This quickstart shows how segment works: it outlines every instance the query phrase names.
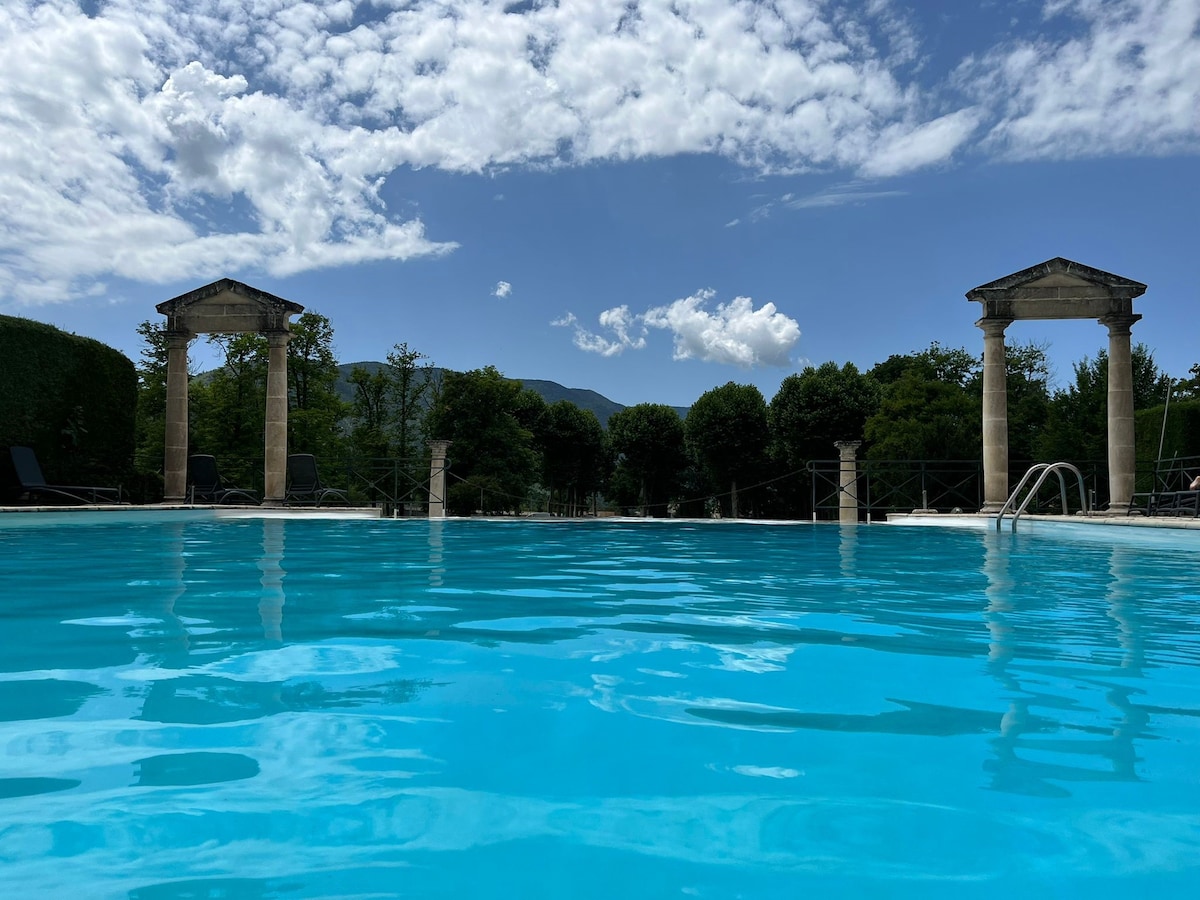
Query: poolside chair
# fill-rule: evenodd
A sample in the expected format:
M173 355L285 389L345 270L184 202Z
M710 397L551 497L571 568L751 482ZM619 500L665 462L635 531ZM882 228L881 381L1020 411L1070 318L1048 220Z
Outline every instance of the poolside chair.
M318 507L325 501L331 499L348 505L348 497L345 491L326 487L321 484L315 458L312 454L290 454L287 461L287 487L284 504L293 502L303 504L310 503Z
M188 467L189 498L194 503L231 504L258 504L258 498L250 491L225 485L219 474L215 457L207 454L197 454L189 456Z
M14 446L9 448L11 463L12 490L17 501L44 499L57 502L70 501L77 504L120 503L122 494L120 488L88 486L54 485L47 483L33 449L25 446Z

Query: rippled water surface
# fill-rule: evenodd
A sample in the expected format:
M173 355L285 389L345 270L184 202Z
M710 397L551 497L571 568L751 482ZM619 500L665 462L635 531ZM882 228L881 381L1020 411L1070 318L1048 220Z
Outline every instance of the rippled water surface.
M1185 896L1200 890L1200 586L1196 535L1132 545L929 528L599 522L335 521L267 519L0 529L0 880L5 897L1013 897Z

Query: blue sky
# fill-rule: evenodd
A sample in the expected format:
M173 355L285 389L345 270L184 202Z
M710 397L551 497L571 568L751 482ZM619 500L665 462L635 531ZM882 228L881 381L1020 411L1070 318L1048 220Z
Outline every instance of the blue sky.
M1200 357L1196 347L1200 189L1200 0L1015 0L999 3L804 0L660 2L285 2L281 0L121 0L87 3L7 1L0 10L0 309L100 339L137 358L137 322L156 318L154 304L224 276L244 281L330 317L342 361L380 359L400 340L450 369L495 365L507 375L594 389L619 402L685 405L726 380L757 384L769 400L786 374L829 360L863 367L937 342L981 352L977 305L963 298L970 288L1058 255L1149 284L1134 332L1168 373L1182 377ZM1106 331L1093 321L1013 324L1009 340L1047 342L1059 380L1070 380L1072 363L1107 346Z

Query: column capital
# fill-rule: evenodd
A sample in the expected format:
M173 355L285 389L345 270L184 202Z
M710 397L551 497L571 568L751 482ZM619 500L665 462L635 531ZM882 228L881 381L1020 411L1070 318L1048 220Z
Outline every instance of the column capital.
M165 336L168 349L186 349L189 343L195 337L192 333L185 331L166 331Z
M1110 336L1129 335L1134 324L1143 317L1139 314L1115 313L1101 317L1097 322L1107 327Z
M429 440L427 445L434 457L444 457L453 442L448 440Z
M833 444L839 451L842 459L854 459L858 448L863 443L860 441L838 441Z
M286 347L292 336L291 332L285 331L274 331L266 333L269 346L273 348L280 347Z
M1013 320L1006 318L999 318L985 317L976 321L975 325L984 331L985 337L1003 337L1006 330Z

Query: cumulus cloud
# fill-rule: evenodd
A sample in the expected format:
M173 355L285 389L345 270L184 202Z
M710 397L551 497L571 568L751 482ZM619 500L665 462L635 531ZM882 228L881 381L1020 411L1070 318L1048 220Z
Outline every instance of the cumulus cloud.
M107 0L88 15L70 0L9 0L0 6L0 187L6 202L6 227L0 231L0 302L39 303L95 293L110 276L153 282L246 270L286 274L371 260L402 260L453 252L453 236L427 236L421 218L389 210L382 190L393 172L428 167L471 173L519 166L544 168L695 153L718 154L758 172L827 172L881 179L944 164L971 150L1014 158L1195 152L1200 136L1200 6L1193 0L1047 0L1039 33L941 67L955 74L939 83L923 82L922 33L908 2L877 0L854 4L827 0L627 2L580 0L515 5L475 0L420 0L368 4L337 0Z
M763 366L785 367L801 333L797 322L779 311L769 302L756 309L751 298L739 297L710 311L707 304L716 296L714 290L706 289L667 305L654 307L641 314L633 314L626 304L603 311L598 318L601 331L595 332L583 327L571 312L550 324L574 329L574 343L579 349L609 357L618 355L627 349L643 349L650 328L668 330L673 336L673 359L679 360L693 359L748 368Z
M709 288L667 305L648 310L643 319L647 326L669 330L674 336L674 359L679 360L690 359L734 365L745 368L764 366L783 367L789 365L789 355L802 333L797 322L776 309L773 303L767 302L756 310L750 297L738 297L726 304L718 304L712 313L705 306L716 294Z
M492 296L503 299L509 297L512 291L512 286L509 282L503 281L499 281L496 285L492 292Z
M1047 29L1064 35L1056 39L1044 37L1016 41L964 62L957 73L958 84L981 103L991 104L994 118L984 143L984 149L1013 159L1072 158L1117 154L1195 153L1200 137L1200 7L1196 0L1051 0L1043 6Z

